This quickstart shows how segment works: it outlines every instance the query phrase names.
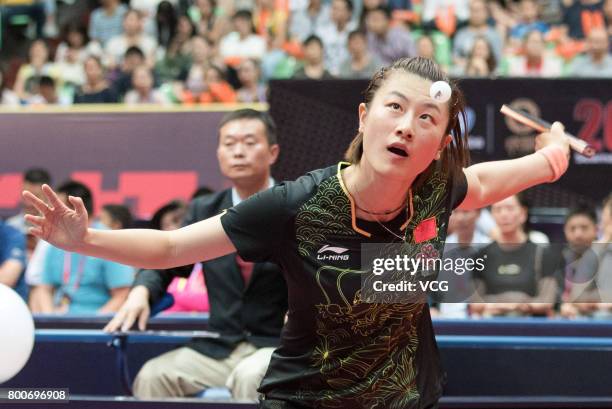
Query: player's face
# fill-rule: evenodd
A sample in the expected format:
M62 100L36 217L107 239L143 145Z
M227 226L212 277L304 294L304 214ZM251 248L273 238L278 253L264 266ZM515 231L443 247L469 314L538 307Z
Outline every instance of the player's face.
M597 226L591 219L584 215L579 214L570 218L566 223L564 227L564 231L566 239L571 247L578 251L583 251L590 246L597 236Z
M258 183L264 178L269 177L271 165L275 162L278 155L278 145L269 146L264 123L257 119L239 119L226 123L220 130L220 139L217 154L222 174L235 182L243 183L250 181Z
M394 72L378 90L367 108L364 103L359 106L360 130L364 136L363 148L364 154L362 160L366 160L373 170L387 178L402 179L415 176L427 168L433 160L437 158L447 138L445 132L449 119L448 104L434 101L428 94L432 82L412 74Z
M527 219L527 213L526 209L522 207L516 196L512 196L503 200L493 204L491 207L491 213L499 229L502 234L512 234L520 230Z

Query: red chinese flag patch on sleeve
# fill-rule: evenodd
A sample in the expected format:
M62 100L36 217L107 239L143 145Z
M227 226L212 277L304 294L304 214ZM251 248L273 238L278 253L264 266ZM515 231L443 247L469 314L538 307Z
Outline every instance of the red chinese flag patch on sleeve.
M415 243L420 243L437 237L437 231L436 218L432 217L421 221L414 230L413 235Z

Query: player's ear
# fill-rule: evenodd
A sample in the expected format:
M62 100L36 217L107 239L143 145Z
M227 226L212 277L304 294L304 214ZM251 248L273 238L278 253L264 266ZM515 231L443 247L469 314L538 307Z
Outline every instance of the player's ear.
M443 138L440 145L440 149L437 152L435 156L435 160L439 160L441 158L441 154L444 149L452 140L452 136L449 134L444 138Z
M367 112L367 108L365 103L360 103L358 108L359 124L359 132L363 132L364 123Z

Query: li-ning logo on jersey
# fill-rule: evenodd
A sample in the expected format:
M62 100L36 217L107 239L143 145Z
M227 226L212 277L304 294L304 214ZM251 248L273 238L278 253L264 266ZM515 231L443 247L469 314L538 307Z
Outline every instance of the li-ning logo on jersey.
M347 253L348 249L340 247L334 247L327 245L325 245L317 251L317 259L325 261L330 260L348 260L350 255L342 253ZM334 253L332 254L321 254L323 253Z

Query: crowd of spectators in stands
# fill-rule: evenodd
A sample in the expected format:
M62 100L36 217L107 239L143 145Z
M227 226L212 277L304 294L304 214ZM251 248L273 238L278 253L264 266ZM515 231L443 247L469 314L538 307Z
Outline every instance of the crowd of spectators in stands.
M554 77L570 76L612 78L612 56L609 49L612 32L612 0L456 0L133 0L129 1L111 0L68 2L57 0L20 0L0 2L2 20L0 54L0 102L6 106L122 102L129 104L193 104L217 102L266 102L266 83L272 79L368 78L379 67L401 57L419 55L434 59L456 77L487 77L501 76Z

